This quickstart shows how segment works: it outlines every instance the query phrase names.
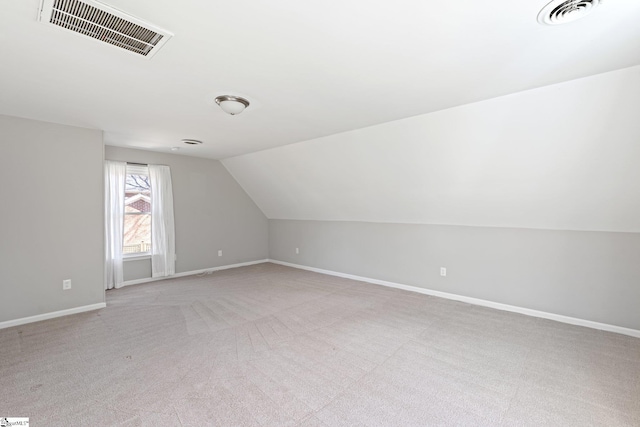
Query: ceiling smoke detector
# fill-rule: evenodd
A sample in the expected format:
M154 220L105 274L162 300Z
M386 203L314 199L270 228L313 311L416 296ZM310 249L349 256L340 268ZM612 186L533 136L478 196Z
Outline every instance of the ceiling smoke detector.
M40 11L38 19L44 23L57 26L98 40L139 55L150 58L172 37L171 33L107 5L95 0L41 0Z
M181 142L185 143L183 144L194 145L199 145L203 144L203 142L199 140L191 139L182 139Z
M603 0L553 0L542 9L538 15L538 22L545 25L556 25L568 23L584 17L592 12Z

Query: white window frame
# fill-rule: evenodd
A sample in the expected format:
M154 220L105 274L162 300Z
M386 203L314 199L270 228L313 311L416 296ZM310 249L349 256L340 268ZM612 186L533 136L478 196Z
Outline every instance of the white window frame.
M148 166L144 165L132 164L127 164L126 171L125 180L126 182L126 176L131 175L144 175L148 177L149 173ZM123 261L131 261L147 259L151 259L151 251L144 252L130 253L124 253L123 249ZM124 240L123 242L123 248L124 246Z

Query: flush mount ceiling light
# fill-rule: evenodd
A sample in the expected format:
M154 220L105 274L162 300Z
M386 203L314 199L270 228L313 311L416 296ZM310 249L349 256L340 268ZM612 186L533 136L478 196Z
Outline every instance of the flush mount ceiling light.
M223 111L231 115L236 115L241 113L250 105L249 101L241 97L228 95L222 95L215 98L215 102L220 106Z
M553 0L542 9L538 15L538 22L547 25L556 25L568 23L584 17L593 11L601 2L601 0Z
M203 144L203 142L199 140L191 139L182 139L181 142L182 142L189 145L199 145ZM174 148L176 148L175 146Z

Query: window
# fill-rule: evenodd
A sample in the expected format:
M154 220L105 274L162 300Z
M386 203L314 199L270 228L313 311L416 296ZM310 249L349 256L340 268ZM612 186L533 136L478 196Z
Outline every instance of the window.
M132 255L147 254L151 252L151 187L148 169L146 166L131 165L127 165L125 185L123 245L123 256Z
M105 290L123 286L123 261L125 257L130 258L143 254L151 260L151 272L153 278L171 276L175 274L175 231L172 184L170 168L165 165L131 165L124 162L105 160L104 182L105 214Z

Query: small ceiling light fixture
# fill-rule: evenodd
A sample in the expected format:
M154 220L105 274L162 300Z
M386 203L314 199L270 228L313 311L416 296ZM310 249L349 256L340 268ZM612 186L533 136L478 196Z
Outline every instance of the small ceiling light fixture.
M182 139L181 142L182 142L189 145L199 145L203 144L203 142L199 140L191 139Z
M215 98L215 102L220 106L223 111L231 115L236 115L241 113L250 105L249 101L241 97L228 95L222 95Z
M556 25L568 23L584 17L592 12L603 0L553 0L542 9L538 15L537 19L540 24L549 25Z

